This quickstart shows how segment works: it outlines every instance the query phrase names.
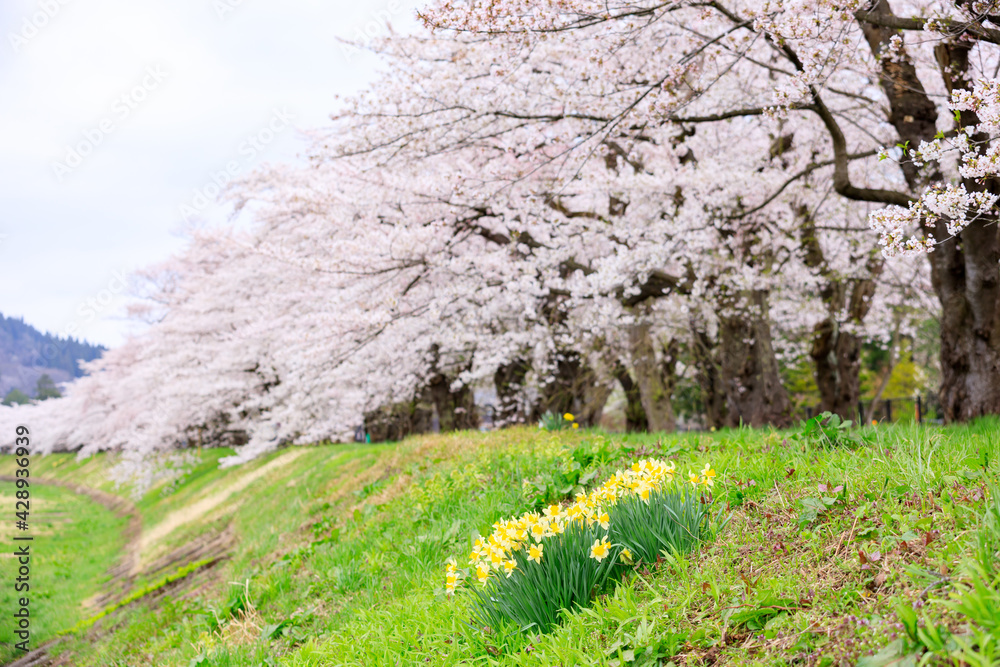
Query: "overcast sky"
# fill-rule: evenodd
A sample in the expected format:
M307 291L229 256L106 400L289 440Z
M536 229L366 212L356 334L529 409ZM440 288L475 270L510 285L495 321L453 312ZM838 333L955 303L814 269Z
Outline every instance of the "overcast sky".
M5 0L0 3L0 260L0 312L54 333L76 331L78 336L107 345L119 344L132 327L120 314L126 294L117 276L165 258L184 247L180 233L186 213L217 223L226 218L225 210L198 197L213 194L212 176L230 165L244 172L261 162L296 161L305 145L298 130L324 125L337 106L335 95L355 92L373 78L378 63L372 56L346 48L336 38L362 39L384 33L387 18L398 31L412 29L416 0Z

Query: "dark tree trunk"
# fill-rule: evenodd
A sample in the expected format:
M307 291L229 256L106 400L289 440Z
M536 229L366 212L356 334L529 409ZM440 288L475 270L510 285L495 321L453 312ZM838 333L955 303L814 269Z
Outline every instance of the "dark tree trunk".
M613 373L624 391L626 399L625 418L625 428L627 432L646 432L648 428L647 416L643 407L638 385L632 378L624 364L618 362L615 367Z
M717 345L705 330L704 323L692 318L691 322L692 342L691 347L695 365L695 378L701 390L702 401L704 406L707 427L721 428L725 425L727 412L725 392L722 385L722 378L716 352Z
M737 312L720 317L719 332L720 342L719 349L722 385L725 391L727 412L725 424L732 427L742 424L758 427L763 425L786 426L790 423L790 402L781 381L778 362L773 350L767 296L764 291L755 291L748 296L749 303L741 304Z
M837 271L830 271L816 234L815 224L807 209L803 208L797 212L801 220L801 241L804 248L806 265L818 271L825 281L820 294L826 308L827 317L815 326L810 354L814 363L816 383L821 397L821 410L835 413L846 419L856 419L860 392L861 341L856 335L845 330L839 319L846 312L846 323L860 325L868 313L876 288L876 279L882 272L884 262L874 250L870 252L866 265L867 278L843 280ZM856 263L864 257L852 257Z
M438 415L441 432L478 428L479 420L474 400L474 393L468 385L463 385L456 389L451 388L455 377L449 377L440 367L440 359L438 346L434 345L431 350L431 375L428 381L426 392L433 404Z
M494 375L494 384L498 402L494 415L494 422L499 425L504 425L526 421L530 415L524 404L524 398L523 391L525 379L530 368L528 362L522 359L517 359L498 368Z
M564 351L556 361L554 376L543 386L539 401L535 408L532 420L538 420L546 411L556 414L573 413L580 425L587 426L596 424L599 420L610 391L606 384L600 383L596 375L576 351Z
M479 420L472 389L465 384L456 390L451 389L452 380L443 375L436 375L431 381L428 387L428 391L438 415L441 432L478 428Z
M649 324L635 324L630 329L630 351L642 405L647 419L648 429L653 432L672 431L676 429L676 421L672 405L672 396L676 380L675 372L677 357L677 344L673 340L662 350L663 358L658 360Z
M932 231L939 243L935 251L930 254L932 282L942 305L941 334L941 362L942 378L940 398L946 420L965 420L988 414L1000 414L1000 237L996 219L974 221L954 239L949 239L943 222L938 222ZM971 88L967 77L970 43L950 43L937 46L936 53L948 91ZM1000 192L1000 184L991 178L984 185L968 179L962 179L966 190ZM962 126L975 126L980 122L974 112L962 111L960 121ZM989 136L978 134L971 137L974 142L987 142Z
M940 399L945 419L962 421L988 414L1000 414L1000 323L997 318L998 306L996 295L998 252L997 228L974 223L955 240L944 244L957 246L953 252L941 252L941 247L931 255L932 281L942 305L941 332L941 376Z
M365 429L372 442L397 441L411 435L430 432L432 419L432 405L419 399L387 405L365 413L364 418Z
M857 406L860 399L860 360L861 342L857 336L843 331L838 323L832 317L828 317L815 327L813 342L810 353L815 365L815 377L821 399L820 410L835 413L846 419L857 420Z
M584 425L593 426L599 425L603 415L603 411L612 392L613 388L611 384L597 382L595 377L595 382L585 385L585 388L582 405L577 416L577 420Z
M973 222L955 238L949 238L944 221L938 221L923 230L939 243L929 257L933 287L941 304L941 375L940 400L946 421L965 420L982 415L1000 413L1000 242L997 222L991 219ZM890 105L890 121L903 141L916 148L922 140L931 140L936 132L936 110L909 61L895 62L885 59L882 66L882 86ZM954 41L940 44L935 50L947 92L967 87L968 58L972 43ZM931 164L921 172L904 160L903 173L912 192L918 195L925 185L941 180L937 165ZM879 54L896 31L862 22L862 27L873 54ZM991 180L984 184L963 181L968 192L987 188L994 193L1000 192L997 181ZM887 0L875 0L868 11L877 15L888 15L892 12ZM978 123L974 112L963 111L959 120L964 127ZM973 141L985 141L988 137L974 136Z

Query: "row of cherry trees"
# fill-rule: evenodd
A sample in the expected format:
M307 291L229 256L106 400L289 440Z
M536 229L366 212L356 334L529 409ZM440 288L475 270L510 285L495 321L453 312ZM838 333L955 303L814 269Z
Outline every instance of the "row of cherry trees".
M996 219L999 50L993 3L723 0L473 0L469 3L438 2L421 14L426 30L381 42L386 74L313 135L308 164L262 169L229 192L236 210L256 221L249 231L205 230L194 235L187 253L145 273L147 289L135 315L151 322L146 333L109 352L58 401L0 413L0 418L38 423L48 448L122 449L138 463L187 444L240 444L239 461L284 443L348 437L362 419L377 438L427 429L435 413L443 430L477 425L476 387L494 388L500 422L532 421L545 411L573 411L585 423L596 423L614 386L624 390L629 428L671 430L680 378L695 380L706 425L788 425L792 411L781 368L808 359L825 409L851 416L860 398L861 347L930 318L941 319L941 401L948 420L1000 412L1000 277Z

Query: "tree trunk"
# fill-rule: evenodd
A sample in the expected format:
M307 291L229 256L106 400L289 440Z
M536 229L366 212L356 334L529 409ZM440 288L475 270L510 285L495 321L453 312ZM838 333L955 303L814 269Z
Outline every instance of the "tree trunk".
M717 346L705 329L704 324L693 317L691 321L692 343L692 352L695 364L695 378L700 386L707 427L721 428L725 425L727 413L725 395L722 384L721 370L716 357L716 350Z
M441 432L473 429L478 427L479 423L478 413L474 401L474 394L470 386L464 385L456 390L451 389L452 380L443 375L438 374L432 379L428 387L429 393L438 415Z
M648 423L646 414L642 404L639 386L635 383L624 364L618 362L615 367L613 373L624 391L626 399L625 418L625 426L626 432L648 432Z
M840 326L831 316L815 327L813 343L810 353L815 365L815 377L821 399L820 410L835 413L843 418L853 420L857 419L857 406L860 399L860 391L861 341L856 335L842 331Z
M720 360L722 385L725 391L727 411L725 425L733 427L743 424L758 427L763 425L786 426L790 423L790 402L781 381L778 363L773 350L766 292L757 290L749 295L749 304L734 314L720 316Z
M596 426L600 424L604 409L613 390L612 384L595 382L584 387L585 388L582 405L577 416L577 421L585 425L592 426Z
M996 220L977 220L964 229L956 239L949 239L943 221L936 222L933 232L939 242L935 252L930 253L932 282L942 305L941 334L941 361L942 379L940 397L945 419L962 421L983 415L1000 413L1000 237ZM948 91L971 88L966 75L971 44L949 43L937 46L936 53ZM987 190L993 193L1000 193L1000 185L992 178L982 185L970 179L962 179L968 192ZM979 121L974 112L961 111L961 126L975 126ZM971 140L985 144L990 137L976 133Z
M541 396L532 416L532 420L537 420L546 412L557 414L572 413L583 426L595 425L599 420L610 391L606 384L600 383L596 375L587 363L574 351L563 351L556 362L554 376L543 386Z
M888 353L887 367L884 375L871 401L871 408L873 413L877 403L882 397L890 381L896 365L895 351L898 344L899 332L899 322L897 320L890 342Z
M431 375L428 381L426 392L434 405L439 419L440 431L445 432L478 428L479 420L474 400L474 393L468 385L463 385L456 389L452 388L454 378L447 375L440 367L439 347L435 344L430 351L431 358L430 363Z
M630 334L631 355L641 401L647 420L648 427L651 432L672 431L676 429L676 421L672 406L671 400L676 380L675 375L677 344L672 340L663 350L663 359L658 361L649 324L636 324L631 327Z
M940 400L946 421L965 420L982 415L1000 413L1000 243L996 221L981 219L971 224L955 238L951 238L942 219L923 230L938 242L934 251L928 255L933 286L941 305L941 375ZM930 141L936 132L936 106L930 101L909 59L883 59L881 83L890 105L890 121L903 141L916 148L922 140ZM942 77L948 91L970 87L966 78L971 42L941 43L935 50ZM935 164L928 165L922 173L906 161L901 167L911 191L918 194L924 186L942 180ZM896 31L862 22L862 27L873 54L879 54ZM1000 185L993 179L984 184L962 181L969 192L987 188L994 193L1000 192ZM888 15L892 13L887 0L877 0L871 4L870 13ZM961 126L976 125L978 121L974 112L962 111L960 117ZM989 137L973 136L972 141L985 141Z
M1000 310L996 297L998 252L997 228L974 223L954 241L944 243L956 246L953 252L936 251L931 254L932 282L942 303L941 334L941 377L940 400L946 421L962 421L988 414L1000 414L1000 324L996 315Z
M371 442L398 441L410 435L431 432L432 406L416 397L414 400L381 406L364 414L364 426Z
M526 377L530 367L527 361L519 358L509 363L499 367L494 374L494 384L497 397L497 404L494 415L494 423L500 426L527 421L530 412L524 404L523 388Z
M815 224L807 208L799 208L798 215L802 222L800 230L806 265L819 272L825 281L820 293L828 316L815 326L810 354L814 363L816 383L821 397L820 410L833 412L846 419L856 419L860 390L861 341L856 335L845 330L839 319L846 314L846 322L860 325L868 313L876 290L876 279L883 270L884 260L873 251L869 255L866 265L868 277L843 280L837 271L830 271L816 233ZM860 262L864 257L852 257L853 262Z

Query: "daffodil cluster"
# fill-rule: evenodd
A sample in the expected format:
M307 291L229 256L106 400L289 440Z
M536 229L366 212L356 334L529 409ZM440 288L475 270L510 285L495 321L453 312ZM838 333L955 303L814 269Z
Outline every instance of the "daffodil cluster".
M541 416L539 423L539 427L544 430L549 431L555 431L567 428L578 429L579 425L573 414L568 412L561 415L555 414L549 411Z
M474 570L476 579L484 585L494 576L512 576L519 566L513 554L524 551L526 567L529 561L539 566L544 558L546 540L561 534L574 522L589 528L598 526L605 532L590 546L589 557L601 562L611 554L612 546L607 534L611 520L609 511L622 497L635 496L648 503L651 493L675 483L676 464L653 459L644 459L632 465L630 469L617 472L589 494L578 494L573 502L565 506L554 504L547 507L541 512L528 512L517 518L499 521L493 524L493 532L486 538L477 538L469 558L470 569ZM707 464L699 474L689 473L689 482L697 486L711 487L717 473ZM452 593L458 583L457 565L450 558L447 567L446 591ZM618 554L623 563L632 563L632 553L626 548Z
M579 429L579 425L575 420L575 416L571 413L566 413L563 415L563 419L571 424L571 428L575 429Z

